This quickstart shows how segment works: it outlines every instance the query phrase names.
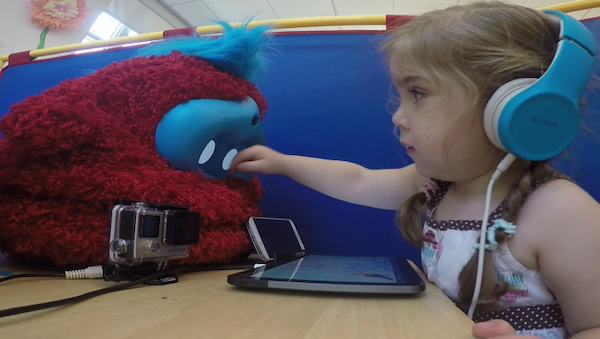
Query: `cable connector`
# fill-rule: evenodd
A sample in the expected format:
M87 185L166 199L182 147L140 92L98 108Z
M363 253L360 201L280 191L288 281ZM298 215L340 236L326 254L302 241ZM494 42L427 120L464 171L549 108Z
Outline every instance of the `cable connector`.
M65 271L65 275L66 279L96 279L103 278L103 270L102 266L91 266L84 269Z
M158 271L156 263L152 263L133 266L124 266L112 263L102 265L103 274L102 278L106 281L113 281L117 282L122 281L132 281L137 280L150 275Z
M132 266L123 266L113 263L96 266L91 266L84 269L65 271L65 275L66 279L97 279L101 278L107 281L112 281L116 282L125 281L133 281L156 274L156 273L161 271L159 268L164 266L157 263L150 263ZM152 285L164 285L178 282L177 276L168 272L168 269L163 276L154 277L145 282L145 284Z
M510 153L508 153L498 165L496 170L492 176L492 178L494 181L498 179L503 172L505 172L516 159L516 156Z

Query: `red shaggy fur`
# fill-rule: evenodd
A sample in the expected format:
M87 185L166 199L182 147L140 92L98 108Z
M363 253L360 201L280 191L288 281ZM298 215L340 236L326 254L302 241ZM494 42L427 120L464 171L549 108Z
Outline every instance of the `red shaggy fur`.
M265 100L253 84L242 78L233 76L215 68L206 61L174 52L167 56L133 59L115 63L90 75L65 81L58 85L11 107L11 111L0 121L0 216L0 250L17 258L38 262L51 262L58 266L71 266L107 262L108 215L114 199L121 198L183 205L201 213L203 220L199 245L193 246L191 256L179 262L188 264L228 262L248 253L251 247L245 228L245 222L249 216L261 214L256 204L262 197L262 190L256 177L249 182L232 178L225 180L208 179L199 173L176 171L156 151L154 139L155 130L163 115L178 104L201 98L240 100L250 95L258 105L262 117L267 107Z

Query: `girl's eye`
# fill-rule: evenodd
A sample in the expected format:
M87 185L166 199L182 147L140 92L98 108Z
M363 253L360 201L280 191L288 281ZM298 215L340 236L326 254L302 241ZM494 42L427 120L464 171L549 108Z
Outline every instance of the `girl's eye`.
M414 102L419 102L425 95L425 93L417 89L413 89L409 91L413 96Z

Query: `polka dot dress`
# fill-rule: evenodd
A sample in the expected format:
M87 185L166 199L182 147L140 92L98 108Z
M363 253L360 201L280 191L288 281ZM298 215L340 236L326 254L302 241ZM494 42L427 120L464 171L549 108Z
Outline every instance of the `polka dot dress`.
M559 339L568 338L561 310L553 293L544 282L539 272L526 268L514 259L507 245L503 243L491 252L497 272L497 278L509 286L508 292L501 298L496 309L476 312L473 318L475 322L497 319L503 319L510 323L519 334L535 335L545 339ZM473 245L479 242L481 220L435 220L430 217L452 183L438 181L439 190L434 194L428 203L428 216L423 227L424 241L421 255L423 268L429 280L435 284L452 300L458 300L458 275L475 252ZM549 170L545 177L534 182L528 194L544 183L551 180L568 178L553 170ZM501 217L505 203L503 202L490 214L488 227L497 219ZM466 313L469 305L456 304Z

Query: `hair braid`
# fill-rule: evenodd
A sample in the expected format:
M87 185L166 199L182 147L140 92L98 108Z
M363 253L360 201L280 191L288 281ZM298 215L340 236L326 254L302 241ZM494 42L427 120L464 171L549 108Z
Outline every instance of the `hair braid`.
M423 216L425 215L427 199L425 193L419 192L408 199L403 203L396 215L396 224L403 236L410 244L419 248L423 248L423 237L421 225Z
M516 221L521 208L531 188L532 184L541 179L548 173L547 161L532 162L523 172L521 176L512 186L505 204L503 212L503 219L509 222ZM484 269L481 289L478 304L485 305L493 305L508 291L508 285L504 282L497 280L497 276L493 262L491 251L486 251L484 258ZM473 256L460 273L459 276L459 298L462 303L470 303L474 290L477 271L478 254L476 251ZM502 228L498 228L495 233L496 241L500 244L504 243L508 237Z
M533 183L537 180L541 179L548 171L547 161L535 161L530 163L529 167L524 170L519 181L515 182L510 191L508 197L503 213L503 219L509 222L515 222L516 220L524 201Z

